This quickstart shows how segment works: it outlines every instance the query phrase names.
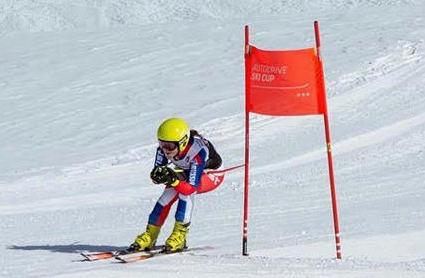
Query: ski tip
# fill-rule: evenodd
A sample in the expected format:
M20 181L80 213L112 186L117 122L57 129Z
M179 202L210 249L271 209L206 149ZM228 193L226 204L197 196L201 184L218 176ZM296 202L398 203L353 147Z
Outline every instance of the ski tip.
M121 263L127 263L127 261L121 258L119 257L121 256L116 256L115 258L116 262Z
M82 252L79 254L85 258L83 261L94 261L108 259L113 257L116 255L115 252L104 252L90 253L86 253Z

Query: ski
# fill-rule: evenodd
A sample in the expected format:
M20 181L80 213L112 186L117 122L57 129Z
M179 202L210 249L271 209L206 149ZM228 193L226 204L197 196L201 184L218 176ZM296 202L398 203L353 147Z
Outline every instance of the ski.
M107 251L103 252L82 252L79 254L85 258L83 261L94 261L108 259L114 257L120 251Z
M105 251L103 252L81 252L80 255L84 257L83 261L94 261L110 259L120 255L136 254L148 254L151 252L160 251L164 249L164 245L154 247L151 251L131 252L124 250Z
M176 252L166 252L163 250L155 250L142 252L125 254L121 255L118 255L114 257L117 260L122 263L130 263L135 262L142 261L153 258L171 255L188 252L192 251L209 250L213 249L214 248L209 246L205 246L203 247L185 248L184 250Z
M145 252L139 252L122 255L115 256L114 258L120 262L123 263L130 263L132 262L145 260L150 258L156 255L160 254L164 254L166 253L161 253L161 251L147 251Z

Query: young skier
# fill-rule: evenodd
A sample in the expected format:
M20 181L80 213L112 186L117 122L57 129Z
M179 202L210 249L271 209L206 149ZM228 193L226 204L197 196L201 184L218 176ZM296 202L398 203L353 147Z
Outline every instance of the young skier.
M212 144L195 130L191 130L186 122L180 118L171 118L164 121L159 127L157 133L157 137L159 144L157 149L154 167L150 174L152 181L156 184L164 184L166 186L149 216L146 231L136 237L134 243L130 245L129 250L134 251L150 250L155 246L161 227L165 221L169 213L171 207L178 199L178 204L175 216L175 223L174 228L171 234L165 242L165 252L175 252L182 251L186 246L186 242L194 204L194 198L196 194L203 193L211 190L217 187L223 181L224 175L207 174L204 170L211 169L217 169L222 165L222 160ZM174 165L174 168L167 166L170 164Z

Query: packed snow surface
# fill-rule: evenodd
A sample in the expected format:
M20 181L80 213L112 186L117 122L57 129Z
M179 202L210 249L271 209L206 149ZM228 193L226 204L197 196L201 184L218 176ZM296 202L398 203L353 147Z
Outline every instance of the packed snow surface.
M237 1L158 1L66 0L21 1L4 0L0 4L0 277L179 277L425 277L425 78L425 2L409 0ZM183 117L216 145L227 167L244 163L244 108L243 25L250 24L252 44L264 49L290 49L314 46L313 20L320 22L332 136L342 242L342 260L336 260L323 121L322 116L284 117L251 116L251 169L248 257L241 255L243 171L228 172L224 184L213 192L197 196L188 244L193 247L210 246L214 249L173 255L127 265L105 261L89 263L80 261L80 251L100 251L127 247L145 226L149 214L162 190L149 179L156 147L155 129L163 119L173 116ZM174 221L173 210L158 240L164 242Z

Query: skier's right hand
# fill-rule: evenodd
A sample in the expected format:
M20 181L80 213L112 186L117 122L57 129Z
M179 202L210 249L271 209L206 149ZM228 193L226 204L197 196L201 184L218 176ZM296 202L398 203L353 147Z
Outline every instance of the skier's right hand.
M150 176L152 180L155 184L161 184L165 182L166 180L166 178L164 168L163 166L155 166L152 171L151 170Z
M178 180L177 175L174 170L166 166L157 166L152 170L151 175L151 177L152 181L156 184L164 184L168 186L175 186L178 184Z

